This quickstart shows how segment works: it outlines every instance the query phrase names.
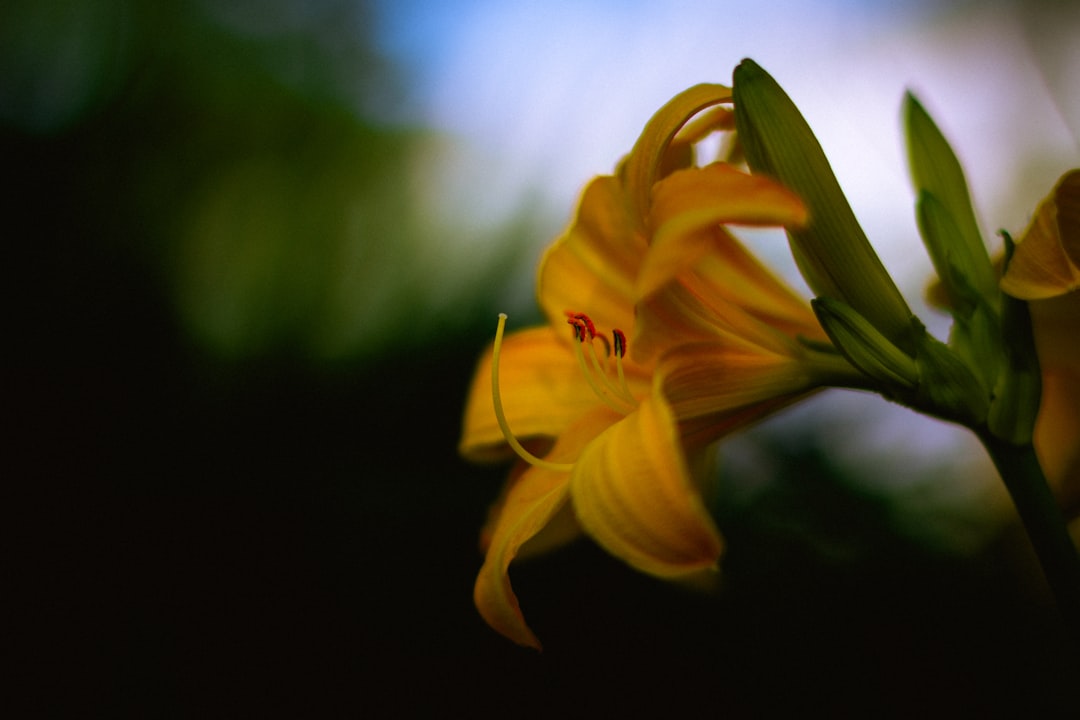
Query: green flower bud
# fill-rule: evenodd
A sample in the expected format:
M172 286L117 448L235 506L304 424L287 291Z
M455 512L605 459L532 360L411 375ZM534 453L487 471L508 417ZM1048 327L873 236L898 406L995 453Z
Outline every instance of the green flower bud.
M915 360L902 351L880 332L865 318L845 302L826 297L819 297L810 302L823 328L837 348L855 367L879 384L879 390L888 395L895 395L898 391L913 390L918 383L918 370Z
M751 60L745 60L735 69L733 92L737 130L751 170L772 176L799 195L809 209L810 221L805 228L787 230L792 251L801 272L815 294L842 300L866 319L893 344L912 355L916 346L910 323L912 313L868 241L843 194L820 145L799 110L771 76Z
M935 267L958 310L972 307L975 298L963 297L963 290L970 289L994 305L998 296L997 278L977 224L963 171L951 147L931 118L914 96L908 93L905 98L904 117L910 169L918 197L917 214L920 231Z

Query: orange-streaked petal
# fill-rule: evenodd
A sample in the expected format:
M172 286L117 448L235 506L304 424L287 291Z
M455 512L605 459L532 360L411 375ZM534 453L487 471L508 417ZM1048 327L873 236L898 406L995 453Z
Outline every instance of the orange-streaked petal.
M504 338L500 363L500 384L504 409L510 428L518 438L542 437L556 437L562 434L572 422L600 402L586 382L566 337L572 334L572 329L567 325L562 334L550 327L530 328L509 334ZM494 413L491 386L491 367L492 353L490 347L479 362L468 394L459 449L463 456L473 461L491 461L509 457L510 453Z
M1043 383L1040 407L1035 426L1034 444L1045 474L1065 507L1075 513L1080 513L1080 331L1080 290L1053 298L1031 301L1029 305Z
M1017 298L1034 300L1057 296L1080 288L1080 170L1074 170L1063 176L1048 198L1040 204L1032 221L1018 242L1000 286L1003 291Z
M663 106L647 123L625 164L624 170L629 206L635 224L642 228L647 226L651 190L657 179L657 173L669 144L681 127L698 112L708 107L731 101L731 89L720 85L700 84L683 91Z
M820 379L812 376L809 363L795 356L772 353L752 346L733 342L714 342L679 347L666 354L657 369L657 375L662 378L663 392L676 416L681 420L717 414L724 415L736 410L780 398L804 394L820 384Z
M679 422L679 430L684 446L689 453L709 446L725 436L747 427L791 405L815 392L816 389L800 395L786 395L729 411L691 418Z
M638 320L633 341L630 345L630 353L637 362L647 363L653 361L670 348L680 345L721 340L740 346L755 346L779 354L788 354L794 342L791 336L779 329L751 315L743 305L718 295L710 295L711 283L695 270L683 274L677 282L670 283L638 305ZM817 322L812 316L807 321ZM803 312L811 313L807 306Z
M569 489L569 474L532 466L513 482L506 494L492 533L487 553L474 587L474 602L481 615L492 628L517 643L539 649L540 643L525 621L510 583L508 569L522 545L540 533L565 504ZM548 457L555 462L573 462L586 444L617 420L618 416L604 407L584 415L556 443Z
M718 246L719 252L712 253L696 266L693 278L697 292L714 304L739 304L746 313L772 328L792 337L800 336L827 342L827 337L816 318L807 300L795 292L790 286L762 264L733 237L729 235L726 243Z
M675 172L658 183L653 190L650 220L653 231L650 247L637 281L636 291L639 299L649 295L677 275L694 265L714 248L714 241L724 244L724 236L713 232L718 225L729 224L772 226L802 226L808 219L807 210L800 199L792 192L768 178L744 173L725 163L715 163L702 168L690 168Z
M1066 370L1053 370L1044 373L1042 378L1043 386L1040 409L1034 428L1034 443L1037 456L1049 482L1069 517L1080 517L1080 372L1070 372Z
M571 475L571 494L575 511L583 528L606 550L640 570L661 577L677 577L714 566L723 550L721 538L690 477L671 410L657 391L642 401L638 409L610 428L584 450Z
M555 514L542 529L520 548L516 557L518 561L550 552L571 542L581 536L581 529L574 515L570 504L565 504L562 509ZM523 473L532 468L526 461L518 461L503 488L499 497L489 508L487 518L480 532L480 550L486 554L491 545L499 519L508 496Z
M646 240L635 230L627 213L622 187L615 177L603 176L595 179L585 188L573 224L546 252L541 262L538 281L538 301L552 325L565 323L564 311L585 312L604 333L616 328L628 331L633 325L633 288L646 247Z

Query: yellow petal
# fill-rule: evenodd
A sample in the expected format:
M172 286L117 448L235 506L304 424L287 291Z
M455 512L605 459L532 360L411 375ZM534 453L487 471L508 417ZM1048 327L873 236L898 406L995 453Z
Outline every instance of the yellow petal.
M1051 194L1040 205L1032 222L1018 241L1001 285L1003 291L1017 298L1032 300L1057 296L1080 288L1080 170L1074 170L1063 176Z
M629 350L636 361L646 363L652 361L670 348L678 345L723 340L732 344L754 346L780 354L788 353L793 343L792 337L779 328L752 315L744 304L724 298L725 293L714 292L711 280L696 270L681 274L677 282L670 283L638 305L638 320ZM800 311L809 316L806 322L816 322L807 306Z
M481 615L492 628L518 644L540 648L540 642L526 624L518 602L509 581L508 568L522 544L538 533L566 502L568 487L568 475L533 466L511 488L504 504L485 560L474 586L474 602Z
M643 228L647 225L650 194L663 158L672 139L683 125L702 109L731 101L731 89L720 85L700 84L683 91L663 106L647 123L626 162L624 170L631 213L636 224Z
M563 333L549 327L530 328L510 334L504 339L500 367L500 384L504 409L510 427L518 438L557 437L585 412L600 403L581 372L568 340L572 331L568 325ZM494 414L491 390L491 348L479 362L468 394L459 449L464 456L473 461L488 461L507 458L510 453Z
M666 354L657 369L657 374L662 377L663 392L673 411L680 420L718 414L724 415L774 399L802 395L817 386L817 379L812 376L808 365L797 357L769 352L747 344L728 341L682 346Z
M566 503L548 522L541 531L520 547L515 559L519 561L550 552L559 548L580 537L582 532L570 505ZM532 467L526 461L519 461L514 467L498 498L489 508L486 521L481 529L479 546L482 552L486 554L490 547L507 498L520 479L521 475ZM550 443L542 453L546 455L550 448Z
M1080 331L1080 291L1053 298L1029 302L1033 329L1042 377L1042 391L1039 412L1034 430L1034 444L1043 469L1064 506L1075 514L1080 512Z
M639 298L647 296L684 270L694 265L713 249L715 243L724 244L724 235L715 232L719 225L726 224L773 226L802 226L808 221L806 208L796 195L768 178L744 173L725 163L715 163L703 168L690 168L678 171L658 183L653 191L650 221L653 231L649 250L637 281L636 291Z
M633 326L633 287L646 247L644 237L635 230L626 210L625 196L618 180L610 176L603 176L595 179L585 188L573 224L546 252L541 263L538 282L538 301L552 325L564 324L566 311L583 312L590 316L598 327L609 333L612 328L627 330Z
M560 510L566 501L569 488L569 474L531 466L512 483L507 492L492 533L487 553L474 587L474 602L481 615L491 627L515 642L540 649L540 643L525 621L510 583L508 569L522 545L537 535ZM581 452L582 447L613 423L619 417L604 407L582 417L557 442L548 457L555 462L572 462Z
M747 314L763 323L792 337L801 336L827 342L827 338L808 302L762 264L730 235L726 242L718 247L718 252L710 254L695 267L694 278L696 291L715 304L739 304Z
M714 566L722 550L721 538L690 478L671 410L658 392L644 399L637 410L607 430L584 450L571 475L571 493L575 511L583 528L607 550L639 570L662 577L676 577Z

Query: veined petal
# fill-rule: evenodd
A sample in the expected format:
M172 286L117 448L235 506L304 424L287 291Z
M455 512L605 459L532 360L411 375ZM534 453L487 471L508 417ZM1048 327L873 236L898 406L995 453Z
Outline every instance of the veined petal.
M1040 205L1031 223L1018 242L1001 283L1002 291L1020 299L1035 300L1057 296L1080 288L1080 169L1066 173L1051 193Z
M639 570L662 577L676 577L711 567L718 561L722 548L721 538L690 477L671 410L658 391L642 401L638 409L611 427L586 447L571 474L571 493L575 511L583 528L607 550Z
M647 123L626 162L624 170L630 211L636 224L642 228L647 226L650 195L667 148L681 127L698 112L708 107L731 101L732 92L730 88L718 85L700 84L683 91L663 106Z
M500 369L503 406L510 427L518 438L559 436L584 413L600 403L583 376L567 339L573 331L567 326L561 335L556 329L546 326L522 330L506 336L503 343ZM491 391L491 347L478 364L468 395L459 450L465 457L473 461L487 461L507 458L511 454L495 417Z
M795 403L816 391L816 389L800 395L786 395L729 411L685 419L679 422L679 428L684 447L690 452L709 446L725 436L751 425Z
M536 467L527 470L510 489L499 518L485 560L474 586L474 602L481 615L492 628L517 643L540 649L539 640L526 624L509 579L508 568L522 544L538 533L566 502L569 484L568 475Z
M714 248L714 240L725 246L722 236L712 231L721 224L736 224L766 226L803 226L807 220L807 211L801 200L789 190L764 176L752 176L724 163L715 163L702 168L690 168L677 171L660 181L653 190L650 220L653 231L650 247L637 282L637 297L642 298L650 294L677 275L694 265ZM723 252L725 247L715 248Z
M1080 292L1073 292L1058 297L1029 302L1029 306L1042 378L1041 402L1034 430L1034 442L1037 454L1049 481L1066 507L1080 513L1080 332Z
M650 362L672 347L683 344L715 341L719 339L742 346L756 346L778 354L787 353L795 341L784 331L754 316L740 302L727 300L723 295L714 293L712 283L695 269L680 276L677 282L670 283L638 305L638 317L634 340L630 346L631 354L637 362ZM808 322L817 323L807 306L802 312L810 316ZM723 229L713 231L726 234Z
M561 509L553 515L542 529L519 548L515 559L519 561L545 554L569 543L581 536L582 532L570 504L564 504ZM516 463L498 498L489 508L486 520L480 531L479 546L482 552L486 554L491 546L498 524L508 497L524 473L533 467L523 460Z
M646 247L646 241L635 229L627 213L622 186L615 177L604 176L593 179L584 191L574 220L568 229L546 252L541 263L538 281L538 301L552 325L565 323L564 311L571 310L587 313L599 327L627 329L633 326L633 294L634 284Z
M816 340L827 341L827 337L817 320L808 302L764 265L729 233L725 242L717 246L718 252L709 255L694 268L693 281L698 293L715 304L738 304L745 312L763 323L792 337L801 336Z
M525 621L510 583L508 569L522 545L538 534L564 506L569 492L569 474L532 466L513 482L506 494L492 533L487 553L474 587L474 602L479 612L492 628L519 644L540 648L540 643ZM580 454L582 447L611 425L618 416L605 408L598 408L579 419L557 442L548 457L555 462L572 462Z
M798 357L770 352L744 344L729 341L680 346L663 356L656 372L662 379L663 392L676 416L680 421L703 416L727 413L779 398L804 394L818 385L818 378L814 377L808 364Z

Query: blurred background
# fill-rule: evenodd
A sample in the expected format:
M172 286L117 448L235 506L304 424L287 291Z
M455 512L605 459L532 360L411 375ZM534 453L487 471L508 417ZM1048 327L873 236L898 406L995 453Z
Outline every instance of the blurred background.
M904 90L916 92L963 160L987 238L1020 229L1059 175L1080 162L1079 7L1071 2L497 2L493 0L7 1L0 9L0 162L8 348L5 361L16 535L13 583L26 603L12 618L28 639L20 665L35 709L104 707L114 715L160 716L513 714L518 716L700 712L755 718L810 707L832 716L1058 716L1076 690L1050 600L991 468L966 433L863 395L830 391L733 439L722 448L723 492L715 512L729 544L718 591L705 595L639 576L586 541L514 569L515 588L546 652L521 650L487 628L472 609L478 529L507 469L468 466L456 457L460 415L473 364L504 310L517 328L538 319L532 290L537 256L567 222L584 181L611 170L655 109L694 82L727 82L737 61L752 56L781 82L814 127L861 222L911 302L940 337L949 329L920 302L931 269L916 233L898 115ZM745 239L801 289L781 235L758 231Z

